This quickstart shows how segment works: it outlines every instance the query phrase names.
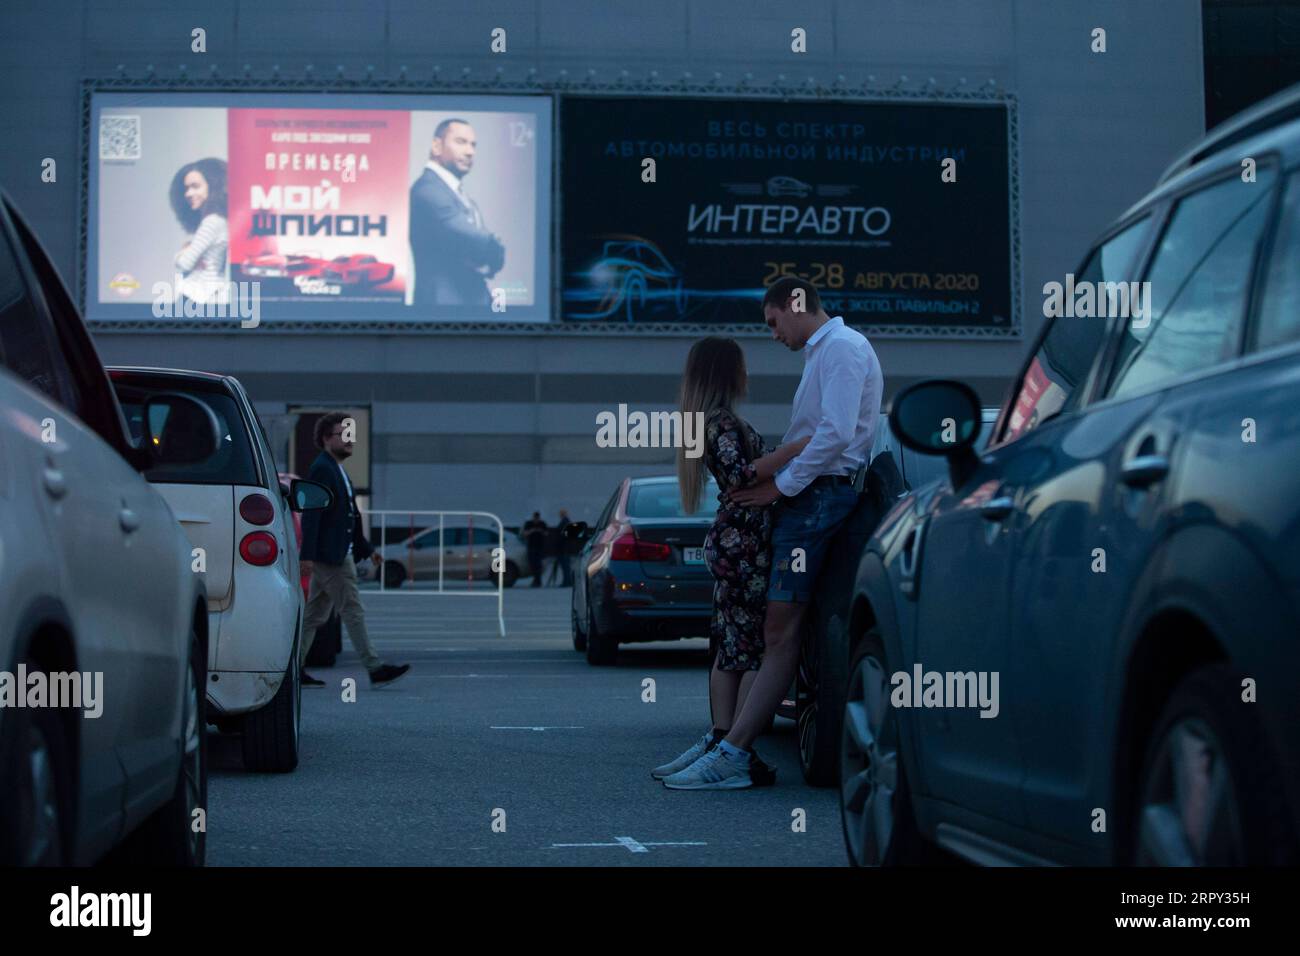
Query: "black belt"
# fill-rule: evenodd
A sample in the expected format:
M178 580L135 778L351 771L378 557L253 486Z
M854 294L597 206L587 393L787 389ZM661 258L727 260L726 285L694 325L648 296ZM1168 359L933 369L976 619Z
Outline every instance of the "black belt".
M850 475L822 475L813 480L810 484L846 484L851 485L854 481L854 476Z

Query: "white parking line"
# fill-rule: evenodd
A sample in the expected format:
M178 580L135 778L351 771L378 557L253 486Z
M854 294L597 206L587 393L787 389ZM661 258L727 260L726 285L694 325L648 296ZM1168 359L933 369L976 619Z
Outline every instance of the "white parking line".
M412 673L405 676L408 680L417 679L505 679L526 676L530 679L545 678L560 678L571 679L576 675L570 674L543 674L521 675L499 674L480 674L476 673L462 674L423 674Z
M649 847L676 846L707 846L707 842L695 841L639 841L629 836L615 837L615 842L567 843L552 843L550 848L623 847L634 853L642 853L649 852Z
M490 729L497 730L526 730L538 732L555 729L585 729L581 726L563 725L555 725L551 726L491 726Z
M511 675L497 674L483 674L471 673L469 674L433 675L416 675L414 676L430 679L506 679Z

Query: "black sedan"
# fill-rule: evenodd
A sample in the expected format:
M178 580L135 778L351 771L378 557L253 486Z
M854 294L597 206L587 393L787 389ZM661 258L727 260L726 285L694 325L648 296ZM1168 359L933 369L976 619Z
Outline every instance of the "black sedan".
M587 539L578 558L572 602L573 647L583 651L592 665L608 665L616 662L619 644L708 636L712 607L713 578L704 562L703 544L717 508L718 487L710 478L701 495L699 511L692 515L683 514L676 477L625 478L618 485L593 528L579 522L571 533Z

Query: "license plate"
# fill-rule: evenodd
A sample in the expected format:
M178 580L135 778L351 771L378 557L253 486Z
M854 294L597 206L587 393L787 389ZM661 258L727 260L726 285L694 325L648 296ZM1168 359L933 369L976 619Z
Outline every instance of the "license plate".
M683 558L684 564L705 564L703 547L696 547L694 548L682 548Z

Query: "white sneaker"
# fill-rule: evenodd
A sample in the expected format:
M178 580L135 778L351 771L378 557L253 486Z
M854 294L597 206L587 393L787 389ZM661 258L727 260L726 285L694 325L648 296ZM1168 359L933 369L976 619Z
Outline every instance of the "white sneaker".
M750 774L748 758L736 758L730 756L719 746L706 752L687 768L665 778L663 782L668 789L689 790L713 790L750 788L753 784Z
M657 767L651 771L652 777L660 780L687 768L713 746L713 733L709 731L686 751L671 762Z

